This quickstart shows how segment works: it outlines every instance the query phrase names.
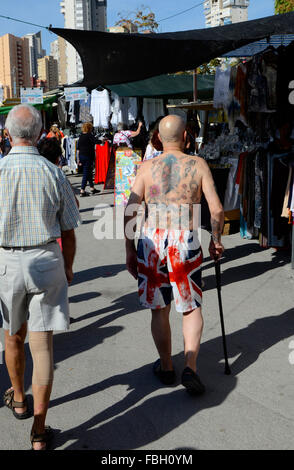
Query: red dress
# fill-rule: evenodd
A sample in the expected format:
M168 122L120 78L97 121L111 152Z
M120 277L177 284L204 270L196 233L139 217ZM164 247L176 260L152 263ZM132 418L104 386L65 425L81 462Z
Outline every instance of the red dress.
M105 183L106 179L107 172L109 164L110 157L111 151L111 147L108 141L107 141L102 145L96 145L96 157L95 174L95 178L94 183L97 184L101 183Z

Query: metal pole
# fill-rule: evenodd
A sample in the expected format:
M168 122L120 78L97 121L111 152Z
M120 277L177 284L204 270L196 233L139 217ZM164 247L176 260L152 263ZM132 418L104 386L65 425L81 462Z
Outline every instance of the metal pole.
M195 69L193 73L193 101L196 102L198 98L198 92L197 75L197 69Z

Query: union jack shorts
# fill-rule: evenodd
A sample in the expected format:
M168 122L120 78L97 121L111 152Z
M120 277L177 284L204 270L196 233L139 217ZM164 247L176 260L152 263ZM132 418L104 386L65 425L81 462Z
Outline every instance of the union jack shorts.
M137 248L138 266L138 287L140 304L153 310L163 308L171 303L173 297L174 299L177 312L188 312L201 306L202 300L201 277L201 269L203 258L201 246L196 232L185 230L168 230L144 228L141 233Z

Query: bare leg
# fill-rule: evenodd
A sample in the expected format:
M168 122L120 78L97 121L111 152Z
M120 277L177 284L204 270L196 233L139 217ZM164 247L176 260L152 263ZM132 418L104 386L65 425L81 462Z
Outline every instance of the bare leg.
M8 372L14 392L14 400L18 402L23 402L25 398L24 383L25 359L24 342L26 337L27 329L27 323L24 323L20 329L16 334L10 336L8 330L5 330L5 360ZM23 413L26 411L26 407L24 408L15 408L16 413Z
M34 401L34 420L32 428L36 434L43 434L45 431L45 424L53 382L53 331L49 332L29 332L29 343L33 359L34 367L32 385L32 389ZM41 450L46 447L46 443L34 443L33 446L35 450Z
M173 370L171 355L171 332L169 320L169 315L171 306L170 304L164 308L156 310L152 310L151 332L157 349L161 360L161 368L165 371L169 370Z
M183 331L184 341L185 363L185 367L190 367L196 373L196 362L200 347L201 336L203 329L203 319L200 307L189 312L183 314Z
M52 389L52 384L47 386L41 386L32 384L32 389L34 400L34 420L32 428L36 434L41 434L45 432L45 424L47 412L48 410L50 397ZM34 450L41 450L45 448L46 444L37 442L33 444Z

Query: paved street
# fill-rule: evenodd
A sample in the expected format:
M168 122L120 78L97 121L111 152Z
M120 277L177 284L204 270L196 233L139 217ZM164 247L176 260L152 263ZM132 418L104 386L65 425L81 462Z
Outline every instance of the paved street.
M203 312L205 324L199 360L199 373L207 388L207 393L199 398L189 396L180 384L180 376L183 365L183 345L181 329L181 316L172 309L173 355L178 381L174 387L165 387L152 375L152 365L157 357L150 330L150 312L138 306L136 283L125 270L124 244L122 240L96 240L92 234L96 218L93 214L94 206L99 203L113 204L113 194L99 195L80 200L83 224L77 231L78 248L75 264L75 279L69 291L72 322L70 332L55 334L55 383L47 422L57 431L53 447L60 450L93 449L288 449L293 448L293 426L294 422L293 389L294 366L289 361L290 341L294 340L293 277L288 257L273 250L261 250L257 241L242 240L238 234L223 238L226 251L222 265L223 303L232 376L224 375L221 333L213 264L208 258L208 235L203 232L203 246L205 257L203 276L205 283ZM8 409L3 407L1 398L0 409L1 430L0 450L28 449L32 419L17 422ZM5 366L0 365L1 396L9 384ZM31 359L28 353L26 381L26 389L30 399ZM78 188L80 177L70 177L74 187Z

